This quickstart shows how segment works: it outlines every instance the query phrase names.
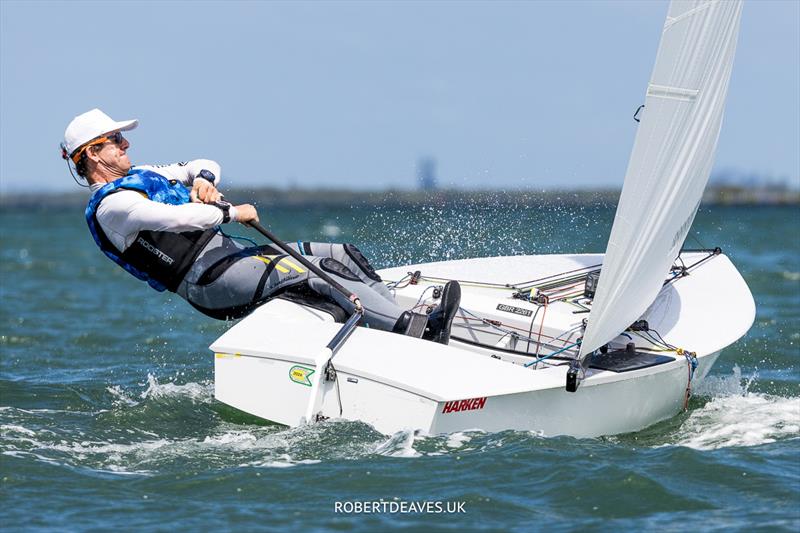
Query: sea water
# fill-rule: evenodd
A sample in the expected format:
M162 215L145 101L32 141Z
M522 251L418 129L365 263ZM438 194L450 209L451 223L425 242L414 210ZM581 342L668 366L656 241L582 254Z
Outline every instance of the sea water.
M667 529L800 529L800 244L798 207L702 207L686 246L722 247L741 271L756 299L757 317L748 335L724 351L706 381L696 389L686 412L637 433L594 439L546 438L532 432L467 432L434 436L403 432L387 436L362 423L334 421L293 429L267 424L217 403L213 397L213 355L206 347L229 326L201 315L176 296L154 292L103 257L91 240L79 209L50 212L1 212L0 306L0 523L5 530L300 530L331 529L371 531L390 528L458 530ZM285 239L354 241L378 267L432 260L529 253L603 252L614 208L565 200L546 205L518 204L510 196L470 205L383 205L341 208L319 206L263 209L262 220Z

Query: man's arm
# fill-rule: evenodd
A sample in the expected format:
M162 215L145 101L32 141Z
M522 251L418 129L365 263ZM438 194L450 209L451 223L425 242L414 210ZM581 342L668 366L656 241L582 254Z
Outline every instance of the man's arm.
M193 161L177 163L166 165L143 165L135 167L155 171L169 179L177 180L189 188L192 202L213 203L219 201L222 196L217 189L221 180L221 166L213 160L203 159L193 160Z
M129 190L117 192L108 196L101 202L96 215L101 228L114 246L123 251L134 241L138 232L146 230L179 232L208 229L224 222L224 215L222 210L214 206L200 203L191 203L179 205L170 205L152 201L138 192ZM248 204L244 204L230 207L230 220L244 223L258 219L257 213L254 207Z
M213 174L213 186L218 187L222 178L220 165L216 161L205 159L198 159L192 161L176 163L165 165L136 165L135 168L140 168L153 171L162 175L169 179L174 179L189 187L193 186L194 181L200 174L204 170Z

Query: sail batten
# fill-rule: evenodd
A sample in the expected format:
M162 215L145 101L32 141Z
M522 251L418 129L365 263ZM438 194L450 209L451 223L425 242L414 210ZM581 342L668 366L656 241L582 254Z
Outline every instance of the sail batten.
M668 15L665 22L664 28L665 30L674 24L686 18L696 14L698 12L708 8L713 4L720 0L707 0L699 5L685 12L680 15L673 18Z
M652 75L646 91L645 106L637 132L595 296L580 350L580 359L616 337L642 316L655 299L691 227L713 164L736 45L742 5L742 1L694 0L673 0L670 5Z
M647 96L678 99L684 101L693 101L699 93L699 90L676 87L672 87L650 84L647 91Z

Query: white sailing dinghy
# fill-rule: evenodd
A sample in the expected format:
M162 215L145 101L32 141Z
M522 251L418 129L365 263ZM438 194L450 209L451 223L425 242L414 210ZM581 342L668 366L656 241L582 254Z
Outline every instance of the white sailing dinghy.
M458 279L462 287L461 307L454 322L449 346L358 326L356 314L342 326L331 312L279 298L264 304L215 341L215 398L240 410L277 423L293 426L327 418L361 420L386 434L405 429L418 429L432 434L468 430L531 430L546 435L598 436L634 431L678 414L685 407L692 385L704 378L722 350L745 334L754 321L755 305L747 285L729 259L719 250L681 250L694 218L713 163L736 44L741 10L740 1L674 0L670 5L606 254L552 255L478 258L403 266L381 271L401 305L424 312L436 305L444 282Z

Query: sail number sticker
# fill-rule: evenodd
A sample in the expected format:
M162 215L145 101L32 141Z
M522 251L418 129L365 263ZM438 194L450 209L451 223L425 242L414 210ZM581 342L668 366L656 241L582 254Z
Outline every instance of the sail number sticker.
M289 374L290 380L296 383L307 386L312 386L310 379L311 375L315 372L315 369L305 367L301 366L294 366L290 369Z
M483 409L487 399L485 396L480 398L475 398L463 400L447 401L444 406L442 412L444 414L463 411L476 410Z
M504 304L498 304L496 309L500 311L511 313L528 317L534 313L530 310L521 308Z

